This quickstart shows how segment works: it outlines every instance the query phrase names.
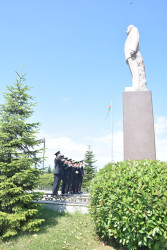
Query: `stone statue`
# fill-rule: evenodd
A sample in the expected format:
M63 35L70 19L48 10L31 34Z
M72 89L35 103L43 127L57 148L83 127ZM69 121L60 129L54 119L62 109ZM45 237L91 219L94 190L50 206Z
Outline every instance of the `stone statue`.
M129 87L125 88L125 91L142 91L147 90L146 85L145 72L145 68L142 56L139 50L139 34L138 29L133 25L128 26L128 27L126 32L128 37L127 38L125 44L125 49L124 47L125 53L126 63L128 64L132 77L132 87Z

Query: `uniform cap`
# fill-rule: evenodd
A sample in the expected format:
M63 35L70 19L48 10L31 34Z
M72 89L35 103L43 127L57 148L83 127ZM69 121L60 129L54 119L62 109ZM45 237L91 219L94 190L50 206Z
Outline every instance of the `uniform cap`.
M60 151L57 151L54 155L58 156L56 155L60 154Z

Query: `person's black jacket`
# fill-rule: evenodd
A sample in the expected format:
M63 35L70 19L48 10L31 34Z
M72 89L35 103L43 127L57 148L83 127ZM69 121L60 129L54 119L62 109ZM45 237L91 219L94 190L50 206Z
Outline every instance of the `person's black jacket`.
M63 175L63 162L61 161L61 157L60 155L57 159L56 157L54 161L55 165L55 170L54 174L57 175Z
M78 174L78 178L81 179L82 179L82 171L80 167L78 167L77 170L79 173Z
M68 170L69 170L69 179L73 179L73 171L72 173L73 169L72 168L74 167L70 166Z
M76 176L76 172L75 174L76 168L77 167L72 166L72 168L71 175L73 180Z
M81 173L80 168L78 167L74 167L74 176L75 178L79 178L79 177Z
M81 169L82 177L84 174L84 169L82 165Z
M64 164L64 177L67 179L71 178L70 177L71 170L69 165L68 164Z

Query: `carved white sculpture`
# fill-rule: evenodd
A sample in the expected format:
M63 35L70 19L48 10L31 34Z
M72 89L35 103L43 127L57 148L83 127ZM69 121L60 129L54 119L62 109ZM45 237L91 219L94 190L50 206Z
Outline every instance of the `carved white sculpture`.
M125 43L125 49L124 47L125 53L126 63L128 64L132 77L132 87L129 87L125 88L125 91L138 91L147 90L146 85L145 72L145 68L142 56L139 50L139 34L138 30L134 25L130 25L129 27L128 25L127 32L126 30L128 36Z

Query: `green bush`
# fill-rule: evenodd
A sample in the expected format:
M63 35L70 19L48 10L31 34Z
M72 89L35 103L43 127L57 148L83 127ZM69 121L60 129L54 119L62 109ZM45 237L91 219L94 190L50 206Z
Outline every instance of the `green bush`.
M85 181L85 177L84 179L83 177L82 188L89 188L91 184L92 180L92 179L88 181L86 179Z
M140 161L127 161L108 164L105 168L101 169L92 182L91 190L90 211L94 219L97 231L100 236L110 241L114 238L118 242L130 249L137 249L140 247L145 247L151 249L163 249L163 245L165 244L167 237L167 189L166 191L167 183L167 163L158 161L144 160Z
M46 188L51 188L53 187L54 177L52 173L47 173L40 175L38 180L37 187L41 189Z

